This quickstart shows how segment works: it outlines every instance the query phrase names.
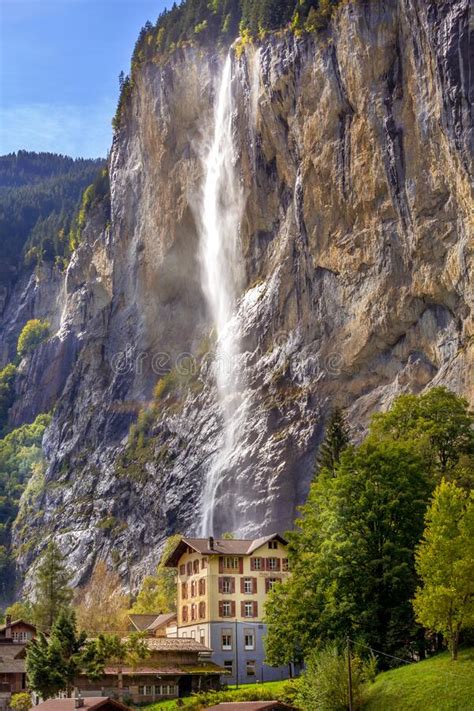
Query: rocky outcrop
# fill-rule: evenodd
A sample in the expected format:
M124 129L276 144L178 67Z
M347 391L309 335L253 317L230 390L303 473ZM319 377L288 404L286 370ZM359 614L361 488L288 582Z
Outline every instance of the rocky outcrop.
M472 399L472 201L470 181L472 129L468 98L468 0L344 2L326 32L298 38L288 34L233 48L234 136L235 162L246 200L240 235L245 282L236 313L241 345L237 366L243 384L236 413L238 440L222 472L214 521L217 534L232 529L246 535L288 529L309 487L313 461L328 410L336 404L347 407L356 438L362 434L372 411L386 408L397 394L442 383ZM74 338L74 353L45 443L48 466L44 486L34 503L34 525L17 537L20 567L26 570L50 534L57 536L79 583L89 573L97 556L111 560L131 587L157 561L161 543L171 531L196 532L201 516L203 483L222 438L221 414L216 399L212 363L212 328L201 288L197 224L203 175L201 157L212 130L212 107L224 56L191 48L177 51L166 64L148 63L139 70L124 125L115 137L110 160L112 218L110 227L94 224L67 271L64 306L56 339L63 344ZM153 386L171 369L155 396ZM37 359L54 360L47 348ZM142 412L130 439L129 427Z

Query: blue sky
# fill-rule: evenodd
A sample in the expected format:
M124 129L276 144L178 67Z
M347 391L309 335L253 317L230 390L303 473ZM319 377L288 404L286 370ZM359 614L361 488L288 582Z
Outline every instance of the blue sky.
M128 71L132 51L140 29L148 19L155 22L168 0L0 0L0 155L20 149L57 152L79 157L105 156L111 144L111 119L115 111L118 95L118 76L121 70Z

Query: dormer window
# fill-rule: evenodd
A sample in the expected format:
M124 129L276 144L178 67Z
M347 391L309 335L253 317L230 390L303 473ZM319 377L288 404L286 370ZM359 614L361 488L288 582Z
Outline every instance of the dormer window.
M276 540L270 540L268 544L268 548L274 550L278 549L278 541Z

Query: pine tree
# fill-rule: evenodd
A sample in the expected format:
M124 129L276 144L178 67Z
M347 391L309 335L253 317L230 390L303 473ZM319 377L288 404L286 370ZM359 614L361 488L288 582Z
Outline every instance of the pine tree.
M82 656L86 643L86 636L84 632L77 634L74 612L62 610L53 625L49 639L42 633L27 647L26 668L29 688L41 695L44 700L65 691L70 697L74 683L75 678L83 670L83 661Z
M317 466L318 470L325 468L332 472L334 472L343 451L350 443L350 439L348 429L342 408L336 407L330 415L326 429L325 436L320 448L317 459Z
M72 599L73 592L68 586L70 576L64 564L64 559L56 543L52 540L48 545L38 568L36 577L34 612L35 622L41 630L47 631L51 630L56 619L61 612L68 609Z

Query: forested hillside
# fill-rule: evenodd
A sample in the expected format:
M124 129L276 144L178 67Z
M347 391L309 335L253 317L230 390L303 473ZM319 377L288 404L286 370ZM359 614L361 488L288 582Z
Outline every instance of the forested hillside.
M69 232L84 189L95 180L104 163L102 159L88 160L71 158L56 154L20 151L0 157L0 287L8 287L23 268L44 260L52 262L58 257L63 258L70 252Z

